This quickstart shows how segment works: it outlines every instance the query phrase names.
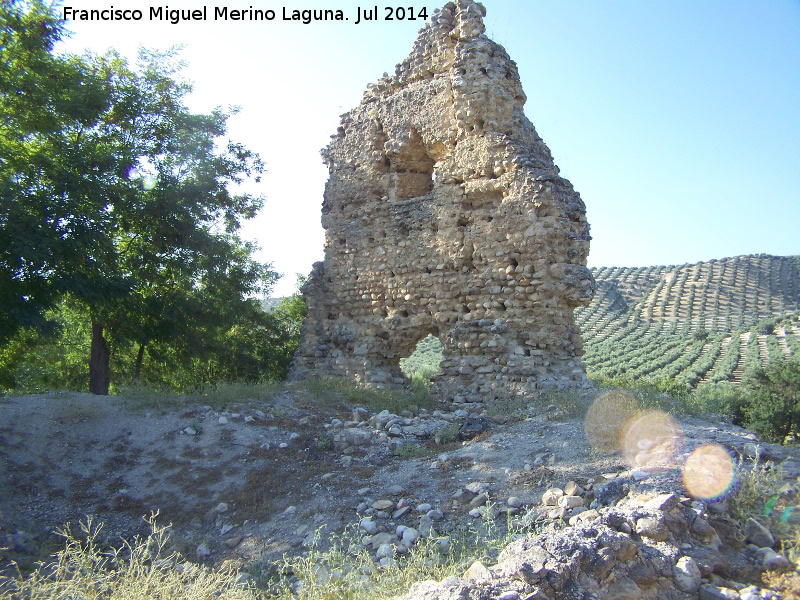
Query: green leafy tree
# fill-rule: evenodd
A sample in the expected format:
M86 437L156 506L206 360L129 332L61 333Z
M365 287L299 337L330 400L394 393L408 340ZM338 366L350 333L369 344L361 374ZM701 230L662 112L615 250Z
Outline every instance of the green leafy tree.
M747 426L754 429L771 442L783 443L790 433L800 431L800 361L795 359L790 361L778 360L773 362L765 369L758 368L744 385L742 413Z
M46 313L65 293L111 295L124 290L124 284L108 274L105 268L114 255L113 243L107 234L113 215L106 209L115 195L114 184L118 167L97 124L110 105L110 91L102 76L85 59L53 55L53 45L61 38L63 26L52 8L37 0L23 3L0 0L0 306L0 346L24 328L44 330L48 324Z
M181 64L175 60L175 53L160 54L142 51L138 70L131 70L123 59L113 53L96 60L100 71L108 73L113 92L113 105L100 126L105 138L114 141L123 163L129 164L124 201L113 205L116 259L111 267L118 278L128 283L128 294L84 299L92 315L92 357L90 367L90 390L95 393L108 393L110 356L105 332L139 344L136 373L140 373L145 347L156 339L182 341L182 352L203 358L204 343L215 339L214 332L229 330L246 310L248 296L264 293L277 276L267 267L251 259L255 246L242 242L237 235L241 220L253 217L262 205L262 199L248 193L233 193L229 190L251 177L257 181L264 168L258 156L237 143L217 143L226 133L226 123L231 113L218 109L207 115L190 113L183 102L192 86L180 78Z
M54 389L88 391L88 363L86 359L89 353L91 337L91 323L84 307L66 298L46 314L47 319L55 324L54 329L44 332L31 329L21 330L0 354L0 371L5 377L0 378L0 388L14 389L23 393L38 393Z
M56 57L51 50L63 33L54 8L36 0L24 4L0 0L0 255L0 344L12 344L3 357L14 360L37 336L26 332L45 331L63 297L83 308L91 321L90 392L108 394L112 348L138 347L135 374L140 374L146 348L158 346L175 361L204 358L220 351L213 346L247 314L254 315L249 298L265 292L277 276L268 267L252 259L254 247L241 241L237 234L241 220L253 217L262 204L261 197L230 191L250 177L257 181L264 167L258 157L239 144L223 141L230 112L218 109L209 114L192 114L183 103L192 86L179 77L181 66L173 52L162 54L142 52L137 70L113 52L103 57Z

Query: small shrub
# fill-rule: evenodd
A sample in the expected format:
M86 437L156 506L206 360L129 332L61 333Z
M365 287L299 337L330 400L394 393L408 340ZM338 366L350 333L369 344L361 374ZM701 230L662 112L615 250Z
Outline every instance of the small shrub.
M323 433L318 440L316 445L319 450L326 451L332 450L334 447L333 440L332 436L327 433Z
M555 405L561 414L567 418L577 418L584 417L592 404L596 394L587 394L585 389L577 388L567 388L565 389L556 389L545 391L536 402L544 406Z
M221 382L207 388L201 392L191 396L193 400L203 401L215 407L226 407L239 402L262 401L270 401L282 388L281 382L270 381L258 382L235 381L233 382Z
M753 330L757 333L761 335L770 335L775 332L776 324L776 320L772 319L762 321L753 327Z
M587 439L594 450L604 452L614 451L618 449L624 427L639 413L640 407L630 392L621 390L611 390L598 397L588 410L584 427Z
M437 443L444 444L451 443L457 440L460 430L460 425L454 423L438 429L434 434L434 438Z
M792 432L797 432L800 425L800 361L796 360L786 361L780 360L772 363L765 369L756 369L751 378L744 384L742 405L741 409L746 426L755 430L767 440L782 444Z
M171 390L154 385L142 383L143 384L121 386L115 390L117 395L122 399L129 408L136 410L154 409L160 411L165 411L187 404L187 396L179 394Z
M405 443L394 451L393 452L394 455L404 459L410 459L417 458L429 455L432 453L431 449L414 443Z
M199 387L188 393L178 393L166 387L142 383L134 385L121 386L116 393L125 400L129 407L136 410L144 409L169 410L194 402L210 405L217 409L223 409L235 403L257 401L267 401L273 398L282 388L282 384L278 382L266 382L256 383L241 381L233 381Z
M737 470L738 478L735 490L729 502L731 515L743 529L747 520L751 518L764 522L764 509L769 498L775 493L782 483L782 478L779 469L769 468L766 463L759 463L757 454L756 459L749 469L741 458L738 463Z
M730 513L742 531L748 519L752 518L765 525L780 543L782 551L796 564L800 558L800 527L794 514L798 509L798 496L796 491L786 489L782 469L769 462L760 462L758 454L752 465L748 469L740 458L738 466L738 480L733 494L730 499Z
M494 418L501 417L505 420L512 420L519 419L526 416L530 402L530 398L520 397L516 398L499 398L492 401L486 408L487 413L489 417Z
M620 378L606 378L593 376L589 379L600 388L624 389L630 391L642 410L661 410L677 415L696 414L686 383L670 378L641 379L635 380Z

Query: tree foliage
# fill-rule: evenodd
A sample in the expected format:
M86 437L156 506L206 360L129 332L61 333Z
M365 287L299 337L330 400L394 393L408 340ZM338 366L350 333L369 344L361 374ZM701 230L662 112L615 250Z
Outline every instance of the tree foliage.
M62 34L62 24L50 8L38 1L27 3L27 12L9 0L0 0L0 303L0 344L8 340L21 328L46 328L46 311L64 294L110 294L120 283L107 275L104 267L114 255L112 240L108 235L112 215L106 209L113 194L114 165L97 123L111 105L111 91L92 65L80 58L54 56L53 47Z
M264 311L256 298L238 306L238 318L233 325L224 327L209 327L190 338L161 337L152 341L143 354L138 379L136 373L140 345L119 336L109 335L111 387L117 390L135 383L184 392L188 392L220 382L278 380L285 377L298 342L299 323L304 312ZM37 393L53 389L89 391L89 367L87 359L91 344L91 321L87 309L73 300L66 299L46 316L56 323L55 332L41 333L27 331L25 336L19 336L0 353L0 372L6 375L0 382L0 388L13 388L18 393ZM280 306L299 302L304 307L298 293L281 301Z
M247 193L232 194L231 189L251 177L258 180L264 166L256 155L233 141L218 147L218 140L226 134L226 123L231 113L218 109L207 115L191 114L183 103L192 86L180 79L180 65L173 54L141 53L138 70L131 70L123 59L113 53L95 60L102 72L108 73L113 92L113 106L100 125L107 139L114 140L126 169L123 201L112 205L116 259L113 265L116 277L127 282L127 293L121 296L103 295L87 301L93 319L93 355L103 356L105 331L136 342L142 350L156 338L183 339L185 349L203 357L198 335L209 341L208 327L227 329L237 323L248 297L265 291L277 276L251 258L254 247L236 237L241 220L253 217L262 205L262 199ZM108 384L91 376L91 391L103 393ZM101 373L107 366L93 363L93 372Z
M800 432L800 360L795 359L790 361L778 360L773 362L765 369L757 369L755 373L744 386L742 411L746 425L758 432L771 442L783 443L788 435Z
M6 385L15 363L34 347L43 352L53 343L73 336L85 352L85 335L90 334L89 391L108 394L113 364L116 377L139 379L146 360L156 379L174 386L177 382L162 369L166 364L184 377L197 377L203 382L234 378L255 379L278 376L287 369L295 326L289 315L267 315L255 298L268 292L278 275L252 257L256 247L238 238L241 221L253 217L263 204L262 198L239 189L248 180L258 181L264 168L258 156L240 144L225 140L227 121L235 109L193 114L184 102L192 86L181 77L181 64L175 51L164 53L142 51L135 68L113 51L103 56L55 56L53 46L63 33L54 9L37 0L22 5L0 0L0 257L0 359L5 365ZM71 363L63 377L48 380L72 386L76 369Z

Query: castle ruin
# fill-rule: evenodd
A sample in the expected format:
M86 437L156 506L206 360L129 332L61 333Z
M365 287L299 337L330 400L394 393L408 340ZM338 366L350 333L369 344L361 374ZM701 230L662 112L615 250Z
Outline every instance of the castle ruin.
M312 372L345 376L367 384L398 385L406 382L398 363L413 352L418 342L431 333L442 341L444 356L433 388L444 397L479 395L484 399L533 392L544 387L582 385L586 380L581 337L573 319L573 308L590 302L595 284L586 265L590 238L584 203L554 163L549 150L522 111L525 100L517 68L504 49L484 35L484 6L471 0L458 0L435 12L418 37L410 56L366 91L360 105L342 116L339 130L322 154L330 172L322 208L322 224L326 231L325 260L316 264L303 290L308 311L291 377L301 378Z

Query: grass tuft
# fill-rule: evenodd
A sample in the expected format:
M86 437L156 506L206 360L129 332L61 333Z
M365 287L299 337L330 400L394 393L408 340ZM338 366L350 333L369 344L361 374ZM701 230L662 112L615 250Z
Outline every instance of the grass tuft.
M529 526L515 525L510 518L496 518L492 503L484 506L483 517L466 529L420 538L408 552L391 560L384 567L373 561L372 553L362 544L362 533L355 524L348 527L342 535L333 537L327 550L321 550L319 530L315 544L302 556L285 559L277 565L265 566L265 572L272 574L266 586L270 594L282 599L313 600L377 600L396 597L407 592L414 583L429 580L439 581L450 576L461 576L472 563L479 560L488 565L494 564L500 551L513 541L530 531Z
M119 548L106 548L99 542L102 525L95 525L90 517L80 524L80 532L74 533L67 528L58 532L65 538L65 548L57 554L53 563L43 564L27 578L0 578L0 600L16 600L20 598L101 600L112 598L116 600L141 600L175 598L190 600L204 600L208 598L227 600L253 600L259 596L251 586L240 582L239 573L232 567L214 570L182 562L178 554L169 554L166 550L169 537L166 528L157 525L153 514L149 520L153 532L145 539L137 538L131 543L124 540Z
M190 403L200 403L210 405L214 408L220 410L238 403L258 401L269 401L283 389L283 384L279 382L269 382L253 383L239 381L235 382L221 382L214 385L202 386L189 393L180 394L166 388L145 384L122 386L116 393L123 398L132 410L142 410L146 409L164 411L175 409Z
M752 464L748 468L740 458L737 469L738 477L734 493L730 500L730 513L742 531L748 519L753 518L769 529L776 539L780 541L781 551L796 565L800 560L800 513L798 492L793 486L785 485L782 468L769 461L759 461L758 452Z
M336 377L320 377L287 384L286 389L294 392L307 393L312 397L312 402L316 405L325 404L337 406L342 404L349 405L355 404L363 406L374 412L385 410L398 414L404 410L417 414L420 409L432 410L436 406L425 383L415 385L413 390L380 389L355 383L349 379Z

